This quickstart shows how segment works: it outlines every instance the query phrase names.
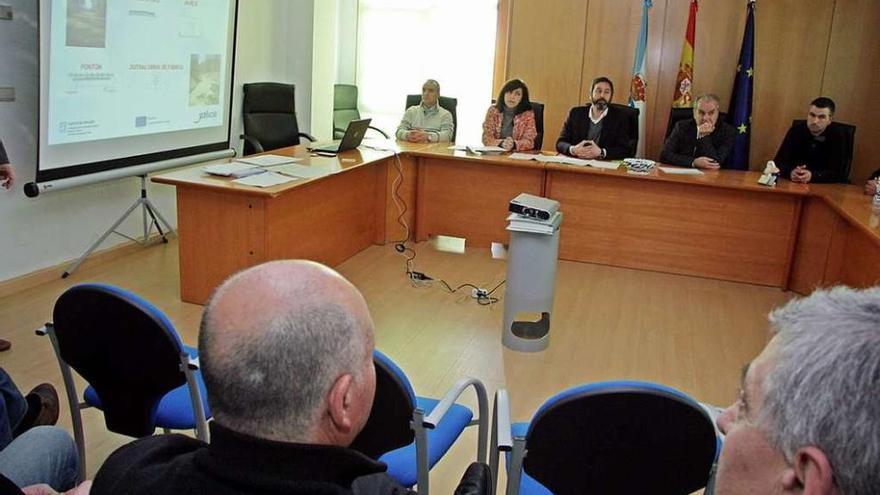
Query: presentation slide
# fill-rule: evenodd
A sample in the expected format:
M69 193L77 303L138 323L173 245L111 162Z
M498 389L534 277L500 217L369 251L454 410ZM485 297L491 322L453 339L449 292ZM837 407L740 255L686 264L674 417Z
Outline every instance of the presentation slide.
M232 70L235 0L44 0L41 15L41 156L39 171L166 150L227 141Z

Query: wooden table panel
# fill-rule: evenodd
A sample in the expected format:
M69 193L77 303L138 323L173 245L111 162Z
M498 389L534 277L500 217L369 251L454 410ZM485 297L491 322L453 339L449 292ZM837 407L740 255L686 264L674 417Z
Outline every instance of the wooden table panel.
M833 233L837 231L842 219L822 198L811 197L806 200L801 218L800 225L789 287L798 293L807 294L824 283Z
M590 174L549 171L547 180L552 186L549 197L560 202L565 215L562 228L560 259L591 262L623 267L699 276L783 287L785 282L799 198L794 195L741 191L672 182L639 180L612 174Z
M337 265L372 244L375 239L377 187L381 186L380 179L380 167L374 166L344 171L324 180L313 181L297 188L296 194L283 194L266 204L266 260L296 258L313 260L332 266Z
M457 160L453 158L431 158L419 157L416 216L416 241L424 241L431 235L447 235L465 238L468 245L488 246L493 242L507 243L508 235L505 229L509 201L521 193L542 194L544 171L542 166L509 166L482 160Z
M242 269L262 262L265 258L265 198L235 194L177 185L178 228L180 261L180 291L182 300L201 304L205 302L213 290L228 276Z

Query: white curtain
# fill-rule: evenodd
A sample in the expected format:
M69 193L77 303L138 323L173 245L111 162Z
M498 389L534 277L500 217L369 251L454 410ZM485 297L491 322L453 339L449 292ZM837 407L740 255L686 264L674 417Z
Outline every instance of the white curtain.
M439 80L442 95L457 98L457 143L476 144L480 142L482 122L491 100L497 20L497 0L360 0L358 30L357 79L361 114L373 119L373 124L391 133L396 129L404 110L406 95L421 93L422 83L428 78Z

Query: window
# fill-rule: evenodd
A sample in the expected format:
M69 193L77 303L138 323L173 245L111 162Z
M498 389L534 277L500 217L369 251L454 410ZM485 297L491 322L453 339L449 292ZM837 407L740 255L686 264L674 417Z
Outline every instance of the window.
M442 95L457 98L457 142L474 145L480 142L484 116L493 96L492 91L498 0L361 0L359 6L357 71L361 114L373 118L373 125L392 132L396 129L404 110L406 95L420 93L423 82L430 77L439 81Z

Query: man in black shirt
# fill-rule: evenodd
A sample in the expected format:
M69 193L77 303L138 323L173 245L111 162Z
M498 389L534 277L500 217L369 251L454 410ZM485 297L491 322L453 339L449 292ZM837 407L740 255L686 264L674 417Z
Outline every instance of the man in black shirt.
M794 124L787 133L774 159L783 176L799 183L830 183L847 181L845 163L847 151L844 130L839 124L832 122L836 104L830 99L823 96L812 101L806 121Z
M348 447L364 426L371 410L375 387L373 324L363 297L354 286L333 270L313 262L288 260L265 263L234 275L217 289L205 309L199 335L200 361L213 418L210 444L182 435L159 435L138 440L112 453L95 477L91 494L284 494L410 494L384 473L386 466Z
M556 144L557 152L584 159L620 159L632 156L627 135L626 114L610 105L613 98L613 83L607 77L599 77L593 80L591 87L591 104L572 108L569 113Z
M694 119L687 119L678 122L664 144L660 157L660 161L665 163L708 170L715 170L725 167L726 161L734 145L735 139L735 129L729 124L718 120L720 109L720 99L714 94L703 94L697 98L694 108Z

